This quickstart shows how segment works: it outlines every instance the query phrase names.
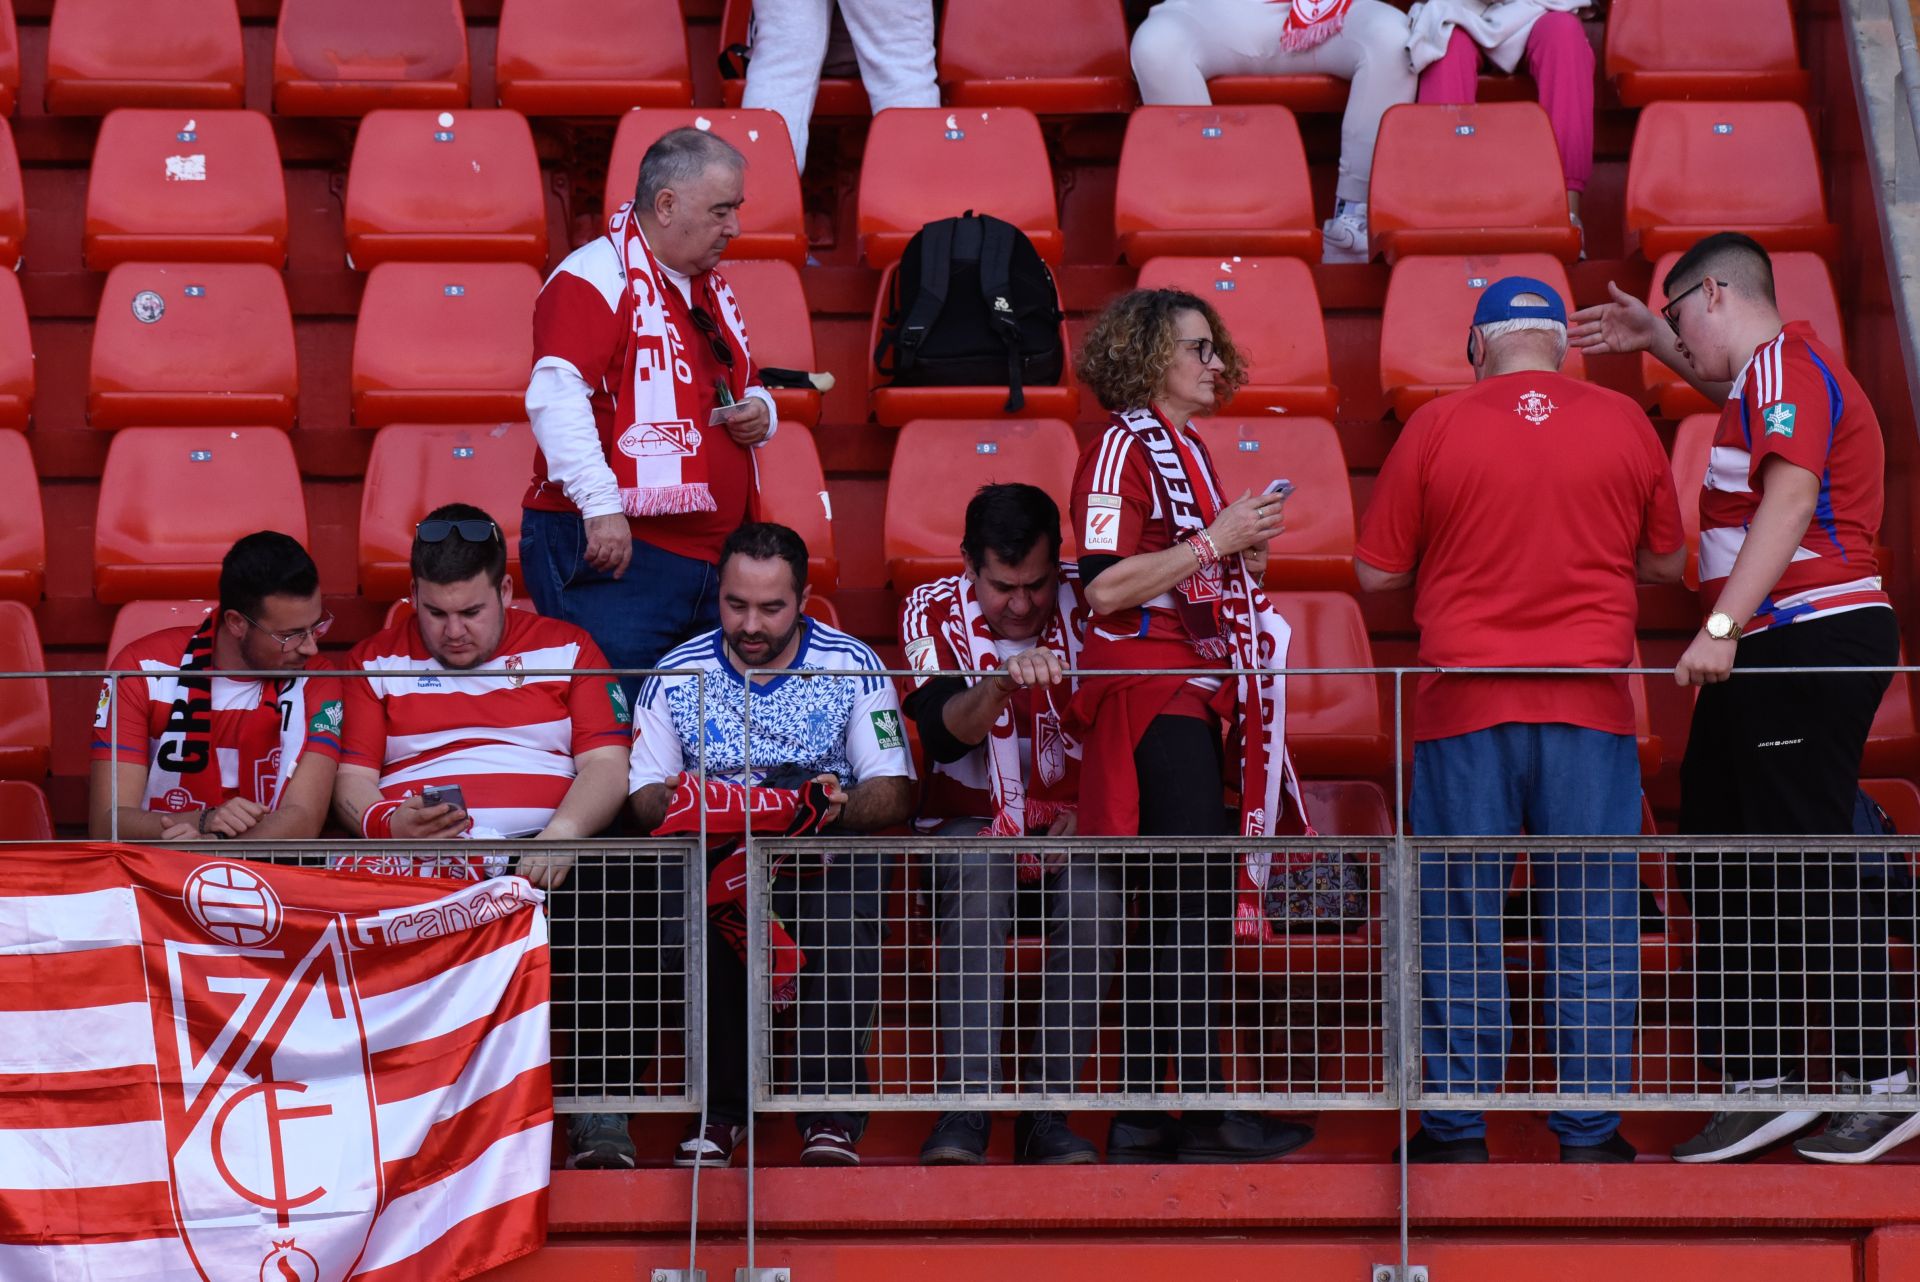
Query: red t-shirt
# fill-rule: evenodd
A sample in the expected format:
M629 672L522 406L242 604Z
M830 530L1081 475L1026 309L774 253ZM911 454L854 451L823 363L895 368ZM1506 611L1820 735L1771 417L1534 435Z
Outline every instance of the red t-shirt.
M620 387L631 320L607 300L610 292L617 301L624 281L596 281L581 273L617 269L617 255L589 255L592 244L572 254L551 276L538 295L533 318L534 363L551 356L567 361L593 389L591 403L603 450L610 455L615 438L613 389ZM693 323L690 307L677 286L670 284L661 291L670 320L688 340L682 345L700 392L696 422L703 432L700 453L709 470L708 483L717 508L713 511L667 516L628 518L635 538L680 555L714 563L726 538L746 520L754 468L748 448L735 442L723 429L706 430L706 419L718 402L715 384L726 382L736 394L752 381L750 368L729 378L706 337ZM572 512L579 510L549 478L545 454L536 450L532 483L522 503L533 510ZM719 320L721 308L704 276L692 285L707 312Z
M1524 372L1498 376L1424 406L1407 422L1378 479L1355 554L1388 573L1417 570L1415 610L1421 664L1435 666L1628 667L1633 656L1637 548L1665 554L1682 546L1680 518L1667 457L1644 412L1623 395L1555 373ZM1635 729L1626 678L1429 676L1422 679L1412 732L1417 740L1450 737L1509 722L1559 722L1623 735Z
M1700 579L1704 607L1711 611L1723 589L1762 496L1761 467L1775 455L1816 475L1821 480L1816 512L1793 559L1745 629L1751 635L1776 625L1891 603L1881 585L1874 546L1884 508L1884 441L1875 413L1860 385L1806 323L1794 322L1757 350L1737 378L1717 424L1701 497Z

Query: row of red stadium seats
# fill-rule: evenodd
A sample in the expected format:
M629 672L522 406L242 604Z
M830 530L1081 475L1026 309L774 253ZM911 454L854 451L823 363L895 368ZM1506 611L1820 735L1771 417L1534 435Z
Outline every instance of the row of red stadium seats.
M501 260L546 267L550 251L540 166L526 118L513 111L428 111L377 111L360 124L346 186L345 225L348 260L361 270L392 260ZM94 271L137 259L285 262L287 215L282 165L269 120L256 112L127 110L112 113L101 127L88 185L84 255ZM1386 255L1539 251L1570 261L1579 253L1546 115L1532 102L1459 106L1402 105L1387 112L1376 149L1372 201L1375 252ZM1319 242L1298 126L1286 107L1142 108L1132 113L1120 159L1115 225L1129 262L1170 254L1315 254ZM1706 228L1746 230L1774 250L1833 251L1818 158L1803 109L1789 102L1665 103L1643 110L1629 166L1626 221L1631 239L1649 258L1680 250ZM875 118L860 171L858 225L864 259L875 268L892 264L921 224L968 207L992 213L1024 229L1042 255L1057 265L1065 250L1052 173L1037 118L1023 109L895 109ZM628 112L617 130L606 187L615 201L632 188L645 147L671 128L702 122L748 155L755 182L731 256L805 261L807 247L799 180L783 126L774 112ZM0 261L18 260L25 238L25 199L10 133L0 124Z
M379 107L467 107L472 89L469 43L458 0L284 0L275 36L272 85L275 111L291 115L360 115ZM49 33L45 108L61 114L99 114L121 106L238 107L246 93L241 21L235 0L60 0ZM500 9L497 55L498 103L535 115L611 115L634 106L691 106L694 90L679 0L506 0ZM1037 7L1018 0L972 0L947 5L938 40L942 100L952 105L1021 106L1049 114L1127 111L1136 101L1121 0L1054 0ZM1623 103L1638 105L1668 97L1798 97L1806 92L1788 0L1636 0L1616 5L1606 26L1605 68ZM1304 108L1337 108L1345 98L1346 82L1328 76L1225 77L1215 89L1216 102L1278 101ZM12 114L21 79L11 0L0 2L0 114ZM730 0L722 25L723 46L745 40L751 3ZM822 101L823 112L865 111L856 85ZM617 43L601 37L610 29L630 35Z

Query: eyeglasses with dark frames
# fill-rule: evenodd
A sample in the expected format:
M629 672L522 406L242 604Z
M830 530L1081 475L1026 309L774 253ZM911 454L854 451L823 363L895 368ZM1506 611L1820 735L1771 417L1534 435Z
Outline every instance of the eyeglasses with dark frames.
M327 613L311 627L285 632L277 632L269 629L247 614L235 610L253 628L264 633L278 642L283 653L296 649L310 639L317 643L327 634L334 622L334 618L331 613Z
M1192 349L1203 366L1212 362L1218 353L1214 340L1209 337L1199 339L1179 339L1179 343Z
M1677 307L1684 299L1702 288L1710 278L1704 276L1698 283L1668 301L1661 309L1661 314L1677 337L1678 335ZM1712 282L1719 288L1727 288L1727 282L1716 280Z

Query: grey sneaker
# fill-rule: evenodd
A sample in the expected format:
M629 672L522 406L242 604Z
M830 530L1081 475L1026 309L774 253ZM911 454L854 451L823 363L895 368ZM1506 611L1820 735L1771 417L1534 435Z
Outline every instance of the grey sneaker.
M1752 1154L1790 1137L1816 1122L1822 1114L1814 1110L1791 1110L1775 1112L1716 1112L1700 1134L1672 1149L1672 1160L1681 1163L1705 1163L1725 1161ZM1802 1085L1798 1080L1787 1079L1781 1086L1753 1092L1759 1094L1797 1093Z
M1369 242L1368 208L1365 202L1337 202L1335 216L1323 224L1323 263L1366 263L1370 259Z
M635 1168L636 1150L628 1131L628 1117L617 1114L577 1114L568 1124L569 1154L566 1165L570 1169L595 1170L630 1170Z
M1920 1112L1880 1112L1863 1110L1832 1115L1826 1128L1819 1133L1797 1141L1794 1148L1803 1158L1827 1163L1848 1164L1868 1164L1887 1152L1920 1134ZM1904 1090L1890 1093L1888 1098L1904 1097L1910 1100L1915 1091L1911 1085ZM1847 1089L1864 1092L1863 1084L1850 1077L1846 1079ZM1879 1097L1868 1095L1862 1103L1874 1102Z

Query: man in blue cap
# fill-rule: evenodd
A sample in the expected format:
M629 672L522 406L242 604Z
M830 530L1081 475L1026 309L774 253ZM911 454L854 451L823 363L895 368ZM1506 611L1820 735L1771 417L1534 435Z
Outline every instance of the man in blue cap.
M1409 419L1378 478L1354 560L1359 582L1369 592L1413 586L1420 663L1440 668L1632 666L1637 581L1676 582L1685 556L1680 516L1665 453L1644 412L1627 397L1559 373L1568 348L1565 306L1551 286L1511 276L1485 288L1465 342L1476 385L1426 404ZM1411 721L1415 745L1410 830L1425 836L1599 835L1637 833L1642 813L1634 714L1626 676L1443 675L1422 677ZM1558 1055L1560 1091L1614 1092L1630 1090L1638 985L1638 856L1629 849L1533 857L1531 879L1548 908L1537 928L1547 946L1542 1038ZM1423 853L1420 869L1421 976L1426 1089L1435 1094L1481 1094L1503 1088L1510 1032L1503 954L1503 908L1515 858L1492 845L1469 853ZM1415 1162L1486 1162L1488 1157L1482 1113L1432 1110L1406 1147ZM1635 1157L1614 1112L1560 1111L1549 1119L1565 1162L1629 1162Z

